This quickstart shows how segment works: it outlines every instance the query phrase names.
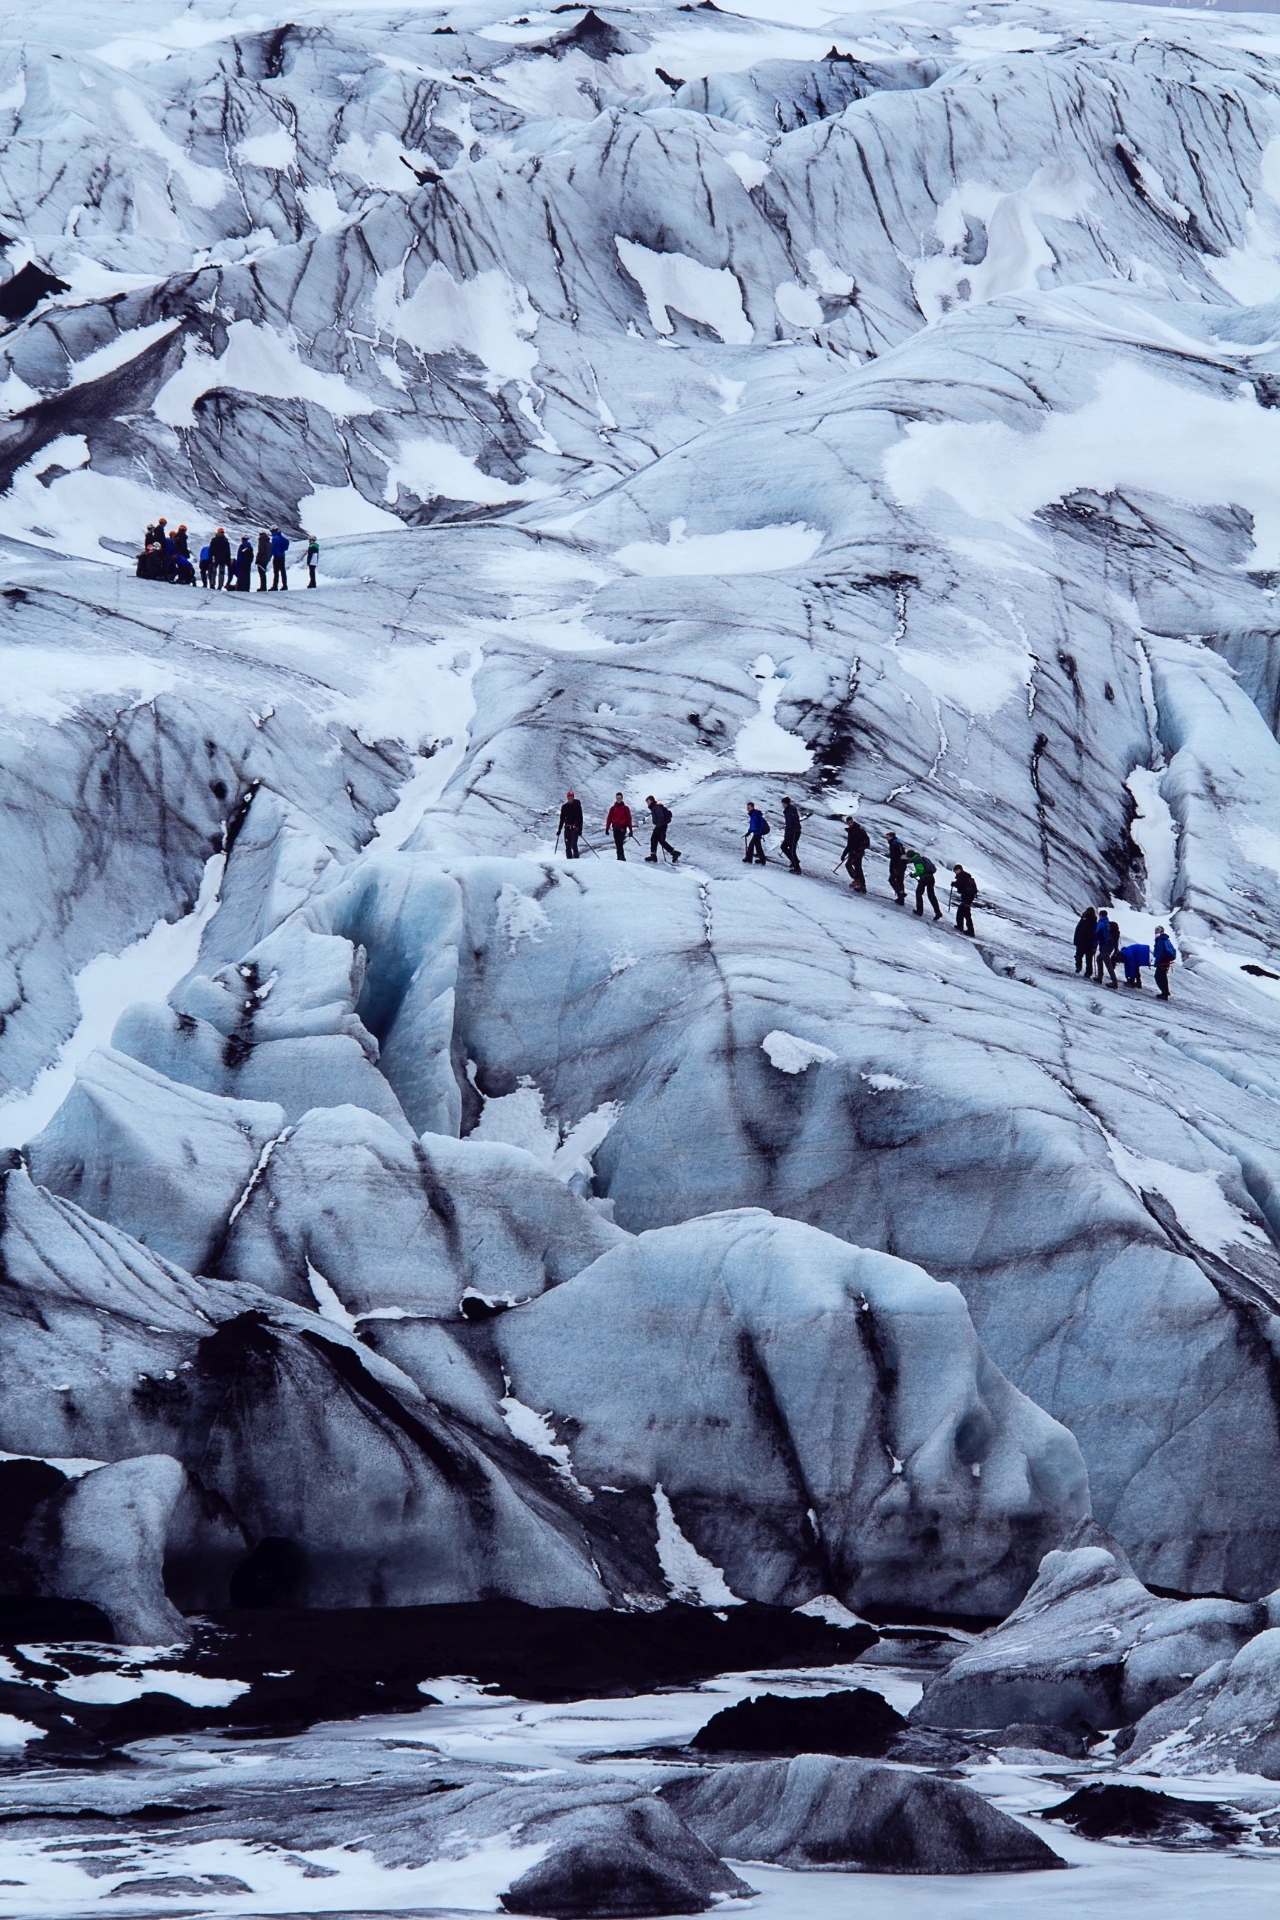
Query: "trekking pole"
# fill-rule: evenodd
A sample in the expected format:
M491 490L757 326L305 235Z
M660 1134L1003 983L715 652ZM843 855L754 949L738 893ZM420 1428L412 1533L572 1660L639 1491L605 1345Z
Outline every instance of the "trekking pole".
M561 832L561 828L558 826L553 849L553 853L558 851Z
M954 882L949 888L947 908L948 913L951 909L952 901L952 897L954 890Z

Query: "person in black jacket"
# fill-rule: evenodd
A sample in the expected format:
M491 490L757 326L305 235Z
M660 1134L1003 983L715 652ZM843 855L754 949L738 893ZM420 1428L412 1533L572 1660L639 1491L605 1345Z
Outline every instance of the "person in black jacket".
M960 863L955 863L953 870L955 876L953 884L957 900L956 915L956 929L973 937L974 931L971 908L978 891L976 880Z
M230 543L224 529L220 526L216 530L209 544L211 582L214 589L220 589L228 585L232 559Z
M1097 910L1089 905L1079 917L1074 933L1075 971L1078 975L1083 970L1087 978L1091 978L1098 920Z
M889 883L898 904L905 904L905 881L908 857L907 849L894 831L889 831L886 837L889 868Z
M670 847L666 837L667 829L672 819L671 811L650 795L645 798L650 812L652 825L650 855L646 857L646 863L657 863L659 847L666 851L674 864L682 857L680 851Z
M583 810L573 791L569 789L565 800L560 809L557 836L562 832L564 837L566 858L579 859L579 841L583 828Z
M791 873L798 874L802 872L798 857L798 846L802 830L801 816L797 807L789 796L783 796L784 831L780 850L789 859Z
M238 590L251 591L251 572L253 561L253 547L247 535L243 536L236 555L234 566L234 585Z
M870 837L863 826L851 815L846 820L846 842L836 869L842 866L848 871L853 889L865 894L866 884L863 868L863 859L871 844Z
M261 529L257 537L255 563L259 579L258 591L267 591L267 572L271 557L271 539L269 533Z

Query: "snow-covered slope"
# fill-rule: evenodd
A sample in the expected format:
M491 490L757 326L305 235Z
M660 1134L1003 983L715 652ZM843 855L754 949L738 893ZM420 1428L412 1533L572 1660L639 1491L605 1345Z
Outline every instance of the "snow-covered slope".
M2 1245L15 1296L0 1444L7 1453L99 1461L171 1453L221 1517L169 1541L174 1591L211 1605L261 1543L290 1543L284 1586L321 1604L510 1593L590 1607L681 1594L1006 1612L1089 1503L1151 1584L1252 1599L1280 1585L1280 829L1280 665L1280 45L1262 21L1082 5L919 6L788 24L674 5L511 15L493 0L420 11L314 4L285 18L137 1L9 16L0 71L0 214L15 311L0 336L0 717L5 815L0 1130L15 1150ZM160 511L197 529L321 535L320 589L303 600L213 597L132 578L140 527ZM1144 941L1163 918L1182 951L1169 1005L1074 974L1070 930L1090 901ZM672 805L679 867L562 856L554 823L572 786L600 854L613 793ZM879 851L887 829L979 880L976 939L894 904ZM784 792L804 807L803 872L740 870L746 801L779 820ZM850 811L873 833L867 897L832 872Z

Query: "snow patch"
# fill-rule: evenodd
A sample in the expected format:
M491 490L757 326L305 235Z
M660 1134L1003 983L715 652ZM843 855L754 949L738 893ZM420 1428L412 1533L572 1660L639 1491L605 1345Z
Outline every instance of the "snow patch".
M188 338L183 365L162 385L151 406L160 422L175 429L195 426L194 403L210 391L225 389L266 397L299 399L318 405L340 420L377 412L374 402L351 387L342 376L308 366L301 358L292 335L286 336L267 325L244 319L230 323L225 351L216 357L200 344Z
M347 1310L329 1280L307 1259L308 1282L319 1313L323 1318L342 1327L349 1332L354 1332L358 1324L358 1318Z
M175 318L158 321L150 325L128 330L87 355L73 366L68 383L70 389L101 378L136 359L152 345L173 333L181 323Z
M593 1491L581 1484L574 1473L569 1447L557 1441L548 1415L540 1414L522 1403L510 1393L508 1384L508 1392L498 1404L504 1421L513 1438L550 1463L563 1482L583 1499L589 1501L594 1499Z
M138 146L157 155L166 162L171 174L180 180L194 206L207 211L218 206L232 183L226 174L194 162L154 121L141 98L124 87L115 93L115 106L125 129Z
M679 252L658 253L618 235L614 242L625 270L640 286L646 301L650 320L656 332L666 337L675 331L669 309L712 329L724 344L750 345L755 333L744 311L741 285L729 269L711 269Z
M834 1051L820 1044L808 1041L777 1028L766 1035L760 1044L773 1066L780 1071L792 1075L804 1072L810 1065L834 1062L838 1057Z
M296 161L296 140L286 127L279 125L270 131L242 140L236 148L237 157L246 164L269 170L283 171L292 167Z
M475 457L463 453L448 442L426 436L401 442L396 460L389 464L384 499L393 504L401 486L424 502L442 498L484 504L503 504L520 500L544 498L555 490L546 484L535 480L513 485L479 471Z
M76 1068L95 1048L108 1044L116 1022L126 1008L136 1003L164 1004L172 990L196 963L204 930L218 908L226 855L219 853L206 862L198 898L190 912L173 922L160 918L149 932L117 955L99 954L77 973L74 983L82 1014L76 1029L26 1093L9 1095L0 1105L0 1146L18 1147L45 1127L73 1085Z
M1058 259L1038 224L1044 218L1075 220L1083 211L1092 192L1092 183L1077 180L1069 166L1042 166L1023 189L1007 193L972 181L958 185L938 208L934 230L945 251L917 264L911 281L922 313L931 324L957 304L978 305L1010 293L1037 290L1041 270L1055 268ZM961 251L967 247L971 218L984 222L986 231L985 255L980 264L968 264Z
M135 1700L148 1692L165 1693L195 1707L221 1707L229 1704L250 1690L250 1683L231 1679L221 1679L185 1672L149 1667L142 1676L132 1676L120 1672L102 1671L68 1678L55 1684L51 1690L62 1698L82 1704L112 1706Z
M759 713L740 728L734 743L734 754L739 768L752 773L783 772L805 773L812 766L813 754L799 736L782 728L775 718L776 708L785 685L769 655L763 653L753 664L751 671L759 683Z
M1145 1155L1135 1154L1107 1134L1110 1157L1121 1178L1136 1194L1151 1190L1165 1198L1184 1230L1196 1244L1212 1254L1225 1255L1235 1246L1259 1247L1271 1251L1267 1234L1243 1214L1224 1194L1218 1175L1206 1170L1191 1171Z
M1096 398L1074 412L1053 412L1034 433L1024 433L1002 422L911 423L884 457L884 476L899 502L917 507L935 493L948 497L965 515L1013 527L1023 525L1041 508L1086 487L1103 494L1136 488L1201 506L1236 504L1246 508L1254 518L1254 567L1273 568L1280 563L1280 412L1259 406L1251 391L1228 398L1160 377L1133 363L1116 363L1098 379Z
M496 924L509 941L509 952L514 953L519 940L526 938L539 945L543 934L551 931L551 923L540 903L508 881L499 894L496 913Z
M374 296L374 318L379 327L428 356L452 351L468 353L485 365L488 391L496 392L509 381L528 382L538 361L538 350L531 338L540 320L526 293L498 268L483 272L472 279L456 282L443 263L434 260L408 300L402 297L402 274L398 271L380 276Z
M298 521L305 530L320 539L339 538L348 535L386 531L402 531L404 523L394 514L366 499L353 484L345 487L318 487L297 502Z
M631 572L648 577L666 577L754 573L786 570L806 564L822 545L823 533L800 522L785 526L770 526L748 530L730 530L716 534L687 536L685 519L670 522L668 543L638 542L630 544L617 551L614 558Z
M677 1522L669 1498L659 1482L653 1490L657 1525L657 1557L672 1598L689 1604L711 1607L737 1606L743 1603L729 1588L722 1571L701 1555L683 1533Z

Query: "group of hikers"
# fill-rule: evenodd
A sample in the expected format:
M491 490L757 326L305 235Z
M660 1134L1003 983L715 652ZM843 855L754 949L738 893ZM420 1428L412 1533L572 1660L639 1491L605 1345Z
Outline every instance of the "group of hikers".
M1075 972L1102 983L1106 971L1110 988L1117 989L1116 966L1123 962L1126 987L1142 989L1142 968L1152 966L1160 998L1169 1000L1169 971L1177 957L1177 951L1164 926L1156 926L1153 944L1135 941L1126 942L1117 921L1108 909L1088 906L1080 916L1074 932Z
M893 830L886 833L890 887L899 905L905 905L908 875L915 884L915 913L923 918L926 898L932 908L935 921L944 917L935 888L937 866L928 856L906 846ZM853 890L867 893L863 861L872 844L866 829L852 816L845 817L846 841L834 871L847 870ZM979 892L975 878L958 862L954 866L948 905L955 903L957 931L974 936L972 908ZM655 864L664 852L673 865L680 861L681 851L671 846L666 835L673 818L671 810L650 794L645 802L651 820L650 847L645 863ZM584 815L581 800L569 789L559 812L555 846L563 836L567 859L578 859L584 832ZM763 842L773 829L756 802L748 800L743 863L768 865ZM798 851L803 828L800 809L789 795L782 799L784 833L779 847L793 874L802 874ZM625 862L627 838L634 838L634 819L620 790L605 817L604 832L613 838L617 860Z
M1112 988L1118 987L1116 969L1122 961L1128 987L1142 988L1141 969L1153 966L1159 996L1169 1000L1169 971L1178 954L1164 926L1157 926L1153 945L1125 941L1116 920L1107 909L1087 908L1079 919L1074 936L1076 972L1102 982L1105 970ZM936 922L944 917L935 886L938 868L928 856L907 845L893 829L885 832L889 887L898 905L906 905L908 883L915 887L914 913L923 918L927 901ZM867 893L863 862L873 843L865 827L852 814L845 819L846 841L833 871L847 870L854 892ZM972 909L979 893L975 878L958 862L953 865L948 907L954 902L956 930L974 936ZM681 851L670 845L667 835L673 817L670 809L649 794L645 801L651 825L648 864L656 864L664 853L673 865L681 860ZM556 847L563 835L566 857L578 860L585 830L582 803L571 789L559 811ZM763 843L773 829L756 801L747 801L743 864L768 865ZM604 832L613 838L617 860L626 861L626 840L634 838L635 821L621 790L605 816ZM789 795L782 799L784 832L779 847L793 874L802 874L798 849L804 825L799 808Z
M234 554L224 527L219 526L193 559L186 524L180 524L170 532L163 516L146 529L143 546L136 557L136 577L189 586L197 585L197 568L201 588L250 591L255 567L258 575L258 591L268 591L267 573L271 572L270 590L288 590L288 554L291 543L279 527L258 532L256 546L246 533ZM316 588L320 548L316 536L309 536L305 554L309 588Z

